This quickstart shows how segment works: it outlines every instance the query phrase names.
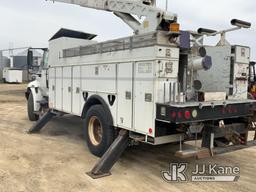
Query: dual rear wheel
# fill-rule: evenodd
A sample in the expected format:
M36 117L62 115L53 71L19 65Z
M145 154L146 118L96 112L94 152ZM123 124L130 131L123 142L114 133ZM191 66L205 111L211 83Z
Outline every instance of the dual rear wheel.
M86 140L88 147L92 154L96 156L101 157L107 150L113 142L115 137L115 131L112 125L111 117L109 113L106 111L102 105L93 105L88 111L84 120L83 121L83 126L84 136Z

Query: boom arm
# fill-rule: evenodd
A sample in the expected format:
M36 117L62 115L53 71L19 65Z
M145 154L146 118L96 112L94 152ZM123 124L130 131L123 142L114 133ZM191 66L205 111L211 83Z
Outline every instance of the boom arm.
M93 9L109 11L114 13L115 15L119 17L128 25L134 30L135 34L145 33L154 31L158 29L165 29L169 27L169 24L177 21L177 15L175 14L164 11L155 7L155 0L49 0L55 2L61 2L71 4L79 5L83 7L93 8ZM140 18L145 16L145 21L141 22L132 15L135 15Z

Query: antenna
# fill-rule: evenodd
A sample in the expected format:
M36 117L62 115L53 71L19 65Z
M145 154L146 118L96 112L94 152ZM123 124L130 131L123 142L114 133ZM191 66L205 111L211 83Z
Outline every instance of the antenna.
M166 11L168 11L168 0L166 0Z

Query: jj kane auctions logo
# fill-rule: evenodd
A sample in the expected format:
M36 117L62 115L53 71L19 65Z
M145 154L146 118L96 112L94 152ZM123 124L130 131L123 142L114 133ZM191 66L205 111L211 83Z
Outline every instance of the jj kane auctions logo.
M186 163L173 163L172 165L171 163L168 171L162 171L162 178L167 182L185 182L189 181L196 182L233 182L238 181L240 172L240 168L238 167L226 166L220 166L216 164L212 165L201 164L196 164L194 170L191 171L190 177L188 177L188 164Z

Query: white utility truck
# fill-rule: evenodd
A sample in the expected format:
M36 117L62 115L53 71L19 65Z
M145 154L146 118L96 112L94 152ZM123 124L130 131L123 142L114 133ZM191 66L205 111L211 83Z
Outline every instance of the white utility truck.
M217 32L209 29L200 29L196 32L192 31L180 31L176 14L164 11L155 7L155 1L150 0L54 0L58 2L63 2L112 12L130 26L135 31L133 36L108 41L99 43L92 40L96 35L64 29L56 33L49 41L49 60L45 59L45 67L40 78L28 85L26 96L28 100L28 112L30 120L40 120L30 129L30 133L38 132L51 118L57 115L72 114L81 117L84 121L83 125L85 138L90 150L94 155L102 156L101 160L90 173L93 178L108 175L110 169L124 150L130 141L147 143L152 145L156 145L202 139L202 148L196 147L192 150L182 150L182 145L176 155L182 157L209 155L218 154L221 150L217 147L225 146L226 151L256 145L255 141L247 141L248 131L255 129L252 119L255 101L247 99L248 68L250 59L250 48L242 46L231 46L224 37L227 32L243 28L250 28L250 23L238 20L232 20L234 28ZM202 43L205 36L221 35L221 39L217 46L207 46ZM143 21L136 18L144 17Z

